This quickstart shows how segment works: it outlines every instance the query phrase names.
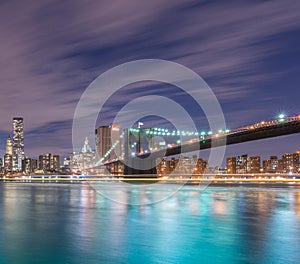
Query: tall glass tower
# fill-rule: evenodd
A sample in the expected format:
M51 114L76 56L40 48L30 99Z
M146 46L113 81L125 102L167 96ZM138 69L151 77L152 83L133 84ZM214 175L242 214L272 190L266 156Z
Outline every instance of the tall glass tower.
M15 172L17 171L21 171L22 167L22 161L24 158L24 127L23 118L21 117L14 117L13 120L13 171Z

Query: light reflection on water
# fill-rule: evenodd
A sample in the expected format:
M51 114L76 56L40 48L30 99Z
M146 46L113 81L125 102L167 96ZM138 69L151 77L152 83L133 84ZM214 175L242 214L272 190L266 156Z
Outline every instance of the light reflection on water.
M121 202L114 202L102 196L88 185L82 184L42 184L0 183L0 263L202 263L300 263L300 189L292 188L269 189L265 188L229 187L230 188L210 187L204 191L195 186L185 186L171 197L159 203L140 206L131 205L140 201L149 201L160 197L164 191L179 187L174 185L164 185L157 189L155 186L149 186L140 192L133 186L121 187L116 184L115 188L110 187L103 191L108 191Z

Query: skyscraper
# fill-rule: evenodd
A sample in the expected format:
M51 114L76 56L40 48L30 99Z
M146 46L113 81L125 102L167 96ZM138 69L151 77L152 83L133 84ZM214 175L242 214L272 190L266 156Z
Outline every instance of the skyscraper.
M4 156L4 171L7 172L11 172L12 170L12 152L13 154L12 141L10 135L9 135L6 141L6 152Z
M226 160L227 173L230 174L236 174L236 157L228 157Z
M260 156L250 156L249 158L248 156L247 163L247 173L259 173L260 171L261 164L261 160Z
M14 172L19 171L21 171L22 167L22 161L24 157L24 127L23 118L21 117L14 117L13 120L13 146L12 150L13 158L13 170Z
M98 127L95 131L96 137L96 151L98 159L104 158L107 160L111 160L116 158L121 155L121 144L120 140L121 132L120 126L115 124L111 124L110 126L102 126ZM111 152L108 151L112 148L113 148Z
M236 160L236 173L240 174L244 174L247 173L247 164L248 156L247 154L243 154L245 155L238 156Z
M282 156L283 164L283 168L284 172L298 172L299 167L299 157L300 155L296 153L287 153Z
M43 172L47 172L51 171L52 172L61 170L60 169L60 159L59 155L54 155L56 154L47 153L49 154L40 155L39 158L39 169L45 171Z
M32 162L31 158L27 157L24 157L23 161L22 159L22 171L25 173L29 173L33 172L32 167Z
M69 167L73 173L77 173L88 174L92 171L95 166L95 151L92 150L89 144L88 138L86 136L83 147L81 152L73 152L70 157L69 163Z
M12 155L13 153L12 141L10 135L9 135L6 141L6 154Z
M260 156L250 156L249 158L247 154L244 155L236 157L228 157L226 161L227 169L227 173L229 174L233 174L258 173L260 172L260 166L261 161Z

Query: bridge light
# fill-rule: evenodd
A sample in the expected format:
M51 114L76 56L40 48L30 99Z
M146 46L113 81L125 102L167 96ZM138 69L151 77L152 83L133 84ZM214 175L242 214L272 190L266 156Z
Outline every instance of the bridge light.
M212 131L210 131L209 130L208 135L212 135Z
M281 114L277 117L280 119L286 118L285 117L285 115L283 114Z

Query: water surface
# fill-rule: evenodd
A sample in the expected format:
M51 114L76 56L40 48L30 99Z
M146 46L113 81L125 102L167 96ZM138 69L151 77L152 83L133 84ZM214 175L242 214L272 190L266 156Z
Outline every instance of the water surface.
M300 190L295 187L286 188L210 187L204 191L195 186L185 186L169 198L159 203L137 206L129 202L159 196L162 190L153 186L148 187L143 195L130 186L121 188L117 185L106 191L114 193L120 202L115 202L104 197L87 184L72 184L0 183L0 263L57 263L225 263L300 263ZM164 188L176 188L169 185Z

